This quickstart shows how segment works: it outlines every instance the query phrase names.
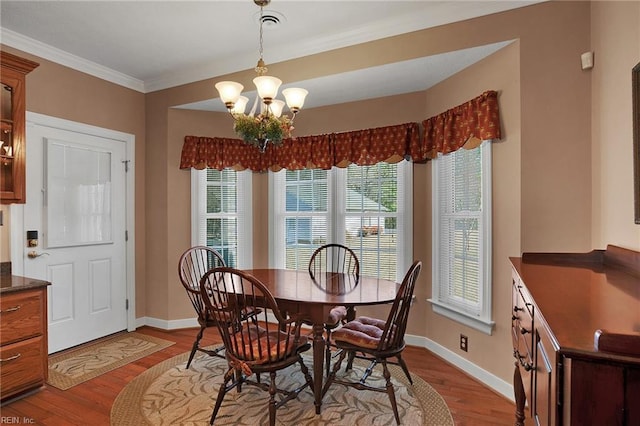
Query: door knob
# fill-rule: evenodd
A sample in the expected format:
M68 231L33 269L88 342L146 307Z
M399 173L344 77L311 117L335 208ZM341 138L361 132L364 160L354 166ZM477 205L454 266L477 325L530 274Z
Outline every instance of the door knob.
M49 255L50 254L46 252L40 253L35 252L37 251L29 251L27 254L28 257L32 259L45 255Z

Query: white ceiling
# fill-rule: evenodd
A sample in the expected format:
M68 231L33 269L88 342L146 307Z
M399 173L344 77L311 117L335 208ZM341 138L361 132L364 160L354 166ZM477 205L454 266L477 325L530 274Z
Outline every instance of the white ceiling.
M136 90L145 93L252 68L258 57L259 7L250 0L215 1L22 1L1 0L0 5L0 34L2 43ZM281 23L264 27L264 59L268 64L413 31L533 4L541 0L483 1L437 1L421 0L407 1L389 0L383 1L273 0L264 13L280 18ZM311 80L294 83L310 91L305 108L423 90L503 47L502 43ZM189 107L208 110L224 110L220 101L211 99ZM288 87L295 82L285 82Z

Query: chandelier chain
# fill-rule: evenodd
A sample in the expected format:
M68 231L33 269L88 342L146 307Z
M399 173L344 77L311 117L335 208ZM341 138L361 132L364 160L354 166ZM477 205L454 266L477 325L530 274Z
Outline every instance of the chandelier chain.
M255 72L260 76L265 75L268 70L264 62L263 57L263 5L260 5L260 12L259 43L259 60L255 68Z
M260 10L260 19L259 40L259 54L261 59L263 59L263 8L261 5Z

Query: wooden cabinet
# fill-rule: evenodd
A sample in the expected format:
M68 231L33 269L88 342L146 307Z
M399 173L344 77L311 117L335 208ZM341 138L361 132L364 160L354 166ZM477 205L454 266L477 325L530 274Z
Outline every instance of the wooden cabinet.
M533 425L640 425L640 334L637 327L640 322L640 253L609 245L606 249L583 254L526 253L520 258L512 258L512 321L513 353L515 358L514 389L516 400L516 425L523 425L525 418L531 418ZM616 330L616 336L624 336L631 351L624 351L614 346L596 345L597 330Z
M24 203L26 190L25 185L26 158L25 141L25 112L26 102L25 98L26 74L36 68L39 64L2 51L0 77L1 81L0 124L1 145L0 150L0 202L4 204L13 203Z
M0 391L0 398L4 401L19 394L43 386L46 380L48 369L47 336L46 284L39 287L23 289L19 291L3 292L0 297L0 381L2 385ZM18 278L13 282L20 282Z

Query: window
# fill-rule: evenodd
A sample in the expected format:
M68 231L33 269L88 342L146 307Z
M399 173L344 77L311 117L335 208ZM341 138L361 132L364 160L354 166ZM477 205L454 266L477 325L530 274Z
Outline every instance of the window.
M433 161L433 257L432 304L434 311L491 335L494 323L490 318L491 314L491 142L483 142L480 147L470 150L460 149L452 153L439 157Z
M328 242L342 243L354 250L360 259L361 274L400 281L412 262L412 219L411 178L412 164L405 162L394 164L381 163L371 166L351 165L345 169L285 171L270 174L271 213L270 242L271 263L274 267L303 270L307 269L310 256L317 247Z
M212 169L198 170L192 169L192 245L205 245L216 249L223 257L228 266L244 268L250 268L252 264L252 216L251 173L247 171L239 172L228 169L221 171Z

